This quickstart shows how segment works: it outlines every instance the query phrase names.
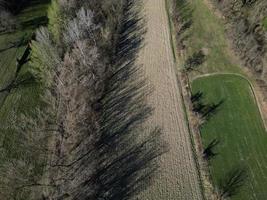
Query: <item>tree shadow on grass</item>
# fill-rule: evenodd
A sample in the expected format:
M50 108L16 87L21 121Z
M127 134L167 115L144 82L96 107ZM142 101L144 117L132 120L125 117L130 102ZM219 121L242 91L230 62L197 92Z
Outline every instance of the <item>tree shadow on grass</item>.
M218 113L222 105L223 105L225 101L226 100L222 99L217 103L209 103L207 104L203 103L204 94L201 92L199 91L192 95L191 100L191 101L193 105L193 112L198 113L202 120L207 121L211 119L212 117Z
M21 75L21 71L24 65L28 63L30 59L29 58L31 50L29 45L28 45L23 54L21 57L22 58L17 59L16 70L16 71L12 79L6 85L0 86L0 95L4 96L3 97L1 102L0 103L0 109L4 104L6 99L11 92L16 89L20 89L30 87L38 83L37 82L37 81L33 74L29 72L25 72L22 74ZM21 45L21 41L20 44L18 45Z
M28 29L35 29L41 26L46 26L48 22L48 20L47 16L38 16L40 17L36 17L32 19L25 21L24 21L20 24L20 28L23 30Z
M173 16L175 23L176 21L177 34L176 32L178 44L179 45L183 48L186 46L184 42L189 38L191 34L188 30L191 28L193 23L192 16L194 9L192 9L189 1L187 0L181 0L177 1L174 1L174 12Z
M17 15L22 11L27 8L37 6L42 4L46 4L52 1L50 0L3 0L2 6L6 9L13 13L15 15Z
M203 92L197 91L199 92L197 92L191 96L191 101L192 103L199 102L203 97Z
M232 198L234 196L238 195L239 192L240 194L242 187L244 187L246 185L249 178L247 168L243 166L234 166L219 180L218 186L219 192L219 196L224 199Z
M33 38L33 34L30 34L26 33L22 35L23 36L17 38L16 41L12 41L12 40L7 41L6 46L8 46L0 49L0 54L5 52L11 49L16 48L25 47L23 46L27 47L27 46Z
M221 141L217 139L213 139L205 148L203 152L203 155L204 159L208 160L208 161L212 159L218 155L220 154L217 152L215 152L216 147L221 143Z
M6 8L6 9L10 10L13 14L17 16L17 20L15 21L20 21L20 13L24 16L29 16L24 20L18 23L14 29L10 32L14 32L18 30L22 30L22 31L30 29L35 29L41 26L43 26L47 25L48 21L48 19L44 10L43 15L38 14L38 16L33 16L32 12L37 12L35 11L40 10L41 13L43 8L39 8L40 5L47 5L52 1L50 0L10 0L4 4ZM7 33L7 32L3 31L0 35L8 34Z

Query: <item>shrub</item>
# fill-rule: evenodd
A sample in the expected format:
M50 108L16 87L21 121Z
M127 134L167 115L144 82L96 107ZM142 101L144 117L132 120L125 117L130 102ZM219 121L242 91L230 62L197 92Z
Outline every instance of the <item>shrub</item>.
M58 43L59 43L61 35L61 34L63 27L63 17L60 5L58 1L57 0L53 0L55 1L52 1L50 6L49 6L47 15L49 20L48 26L49 30L52 35L54 40Z

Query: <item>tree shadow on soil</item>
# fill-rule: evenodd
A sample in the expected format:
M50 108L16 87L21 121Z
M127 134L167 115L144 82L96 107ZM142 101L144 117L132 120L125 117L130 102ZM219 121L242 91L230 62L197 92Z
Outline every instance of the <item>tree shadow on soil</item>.
M83 200L87 199L98 200L117 200L136 199L140 192L144 190L149 186L154 175L158 168L156 158L160 156L167 151L167 148L160 138L161 130L157 127L150 129L143 124L152 113L153 109L147 105L145 100L152 90L147 84L143 76L143 72L136 63L136 57L143 43L144 23L140 16L140 12L136 5L138 4L136 0L126 0L123 9L123 14L119 34L112 63L112 68L106 80L104 95L98 99L99 119L98 129L96 131L94 144L83 142L84 148L77 150L75 158L72 162L67 165L67 171L71 173L64 179L68 179L72 185L76 184L75 188L61 195L58 199L76 199ZM93 169L92 164L95 166Z

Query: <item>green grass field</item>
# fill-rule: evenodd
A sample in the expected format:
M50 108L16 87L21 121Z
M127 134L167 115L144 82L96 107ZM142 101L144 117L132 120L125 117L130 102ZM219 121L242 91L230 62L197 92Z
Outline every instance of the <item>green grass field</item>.
M26 48L26 43L18 47L14 47L13 43L18 43L25 38L30 37L30 36L40 24L44 24L48 4L49 0L33 0L31 4L26 8L19 13L20 14L14 17L19 26L14 32L8 33L1 33L0 36L0 89L2 89L9 85L14 78L17 67L16 66L16 60L21 58ZM20 114L29 114L33 110L40 100L41 88L39 84L28 84L27 86L23 86L12 89L10 92L11 93L5 92L0 93L0 113L1 129L3 132L6 127L10 127L10 122L14 120ZM22 68L19 74L19 78L24 76L30 67L29 62L22 66Z
M215 16L213 12L206 5L203 0L185 0L187 3L182 4L177 12L182 12L187 18L191 18L193 22L191 26L181 37L187 36L186 43L186 51L187 55L191 55L199 50L204 49L207 51L207 55L206 62L198 70L191 73L189 77L194 77L198 75L208 73L221 72L242 73L242 70L238 66L233 60L228 50L226 35L224 27L222 20ZM192 11L190 16L189 13L190 9Z
M216 18L209 8L203 3L203 0L192 0L193 14L193 23L192 28L190 34L193 36L189 38L190 53L191 52L196 49L207 48L208 54L207 61L203 70L206 72L216 72L220 71L229 72L237 72L241 71L234 65L229 56L227 50L224 27L220 19Z
M216 186L219 182L231 168L240 165L247 168L249 177L241 192L236 196L230 199L237 200L263 200L267 199L267 193L266 189L267 181L267 135L254 97L250 86L247 80L235 75L214 75L212 76L199 78L193 81L192 85L193 93L200 91L204 94L203 103L217 103L223 99L224 102L217 112L201 129L204 147L215 138L220 139L220 143L216 149L219 155L211 160L211 175Z
M0 36L0 89L5 88L14 78L16 70L16 60L21 58L26 48L26 44L19 47L12 47L13 43L20 42L24 38L30 37L30 36L35 30L38 26L46 23L46 12L49 1L47 0L33 0L31 4L20 13L16 18L16 22L20 25L18 29L11 33L1 33ZM9 122L12 117L12 113L21 112L29 112L34 105L38 102L38 93L41 93L40 88L38 84L32 84L25 87L19 87L13 90L8 94L5 92L0 94L0 121L2 122L2 126L4 126L5 122ZM18 76L23 76L30 67L27 62L22 68L21 72Z
M17 131L18 126L28 122L21 122L21 116L25 116L29 119L34 118L35 114L36 108L42 104L41 94L43 93L43 87L37 82L33 81L33 82L19 86L9 91L11 92L4 92L0 93L0 142L1 146L0 155L0 165L4 165L13 159L16 160L22 160L27 163L29 167L32 167L32 171L37 177L40 176L42 168L37 164L38 157L33 158L34 152L28 153L21 144L23 136ZM19 24L18 28L14 31L10 33L0 33L0 89L3 89L11 83L15 76L17 68L17 59L21 58L26 48L27 42L19 47L14 45L14 43L20 43L25 38L29 38L39 25L43 25L47 23L46 12L50 0L32 0L29 5L16 16L15 17L16 22ZM29 61L23 65L18 75L18 79L25 79L26 74L29 74L30 66ZM30 199L28 190L26 191L21 191L17 190L13 195L19 200Z

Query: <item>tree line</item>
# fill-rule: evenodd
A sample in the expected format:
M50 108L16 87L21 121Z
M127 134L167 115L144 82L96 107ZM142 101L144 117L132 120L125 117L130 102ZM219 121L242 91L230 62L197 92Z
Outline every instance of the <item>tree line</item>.
M25 199L27 195L35 199L100 199L130 199L138 196L140 192L149 186L149 181L157 169L157 163L155 159L166 151L166 147L160 138L161 130L157 127L148 130L144 123L154 110L146 104L145 100L152 90L141 75L142 71L135 61L138 53L143 44L143 35L145 31L145 23L140 14L141 2L134 0L119 0L115 1L105 0L98 1L66 0L53 1L48 11L50 23L47 27L42 27L36 32L35 37L29 44L31 51L30 57L31 73L38 84L45 88L42 98L43 102L36 110L34 118L22 115L17 119L22 122L16 131L21 135L19 143L25 156L20 159L14 159L0 168L1 179L0 184L2 195L7 199Z

